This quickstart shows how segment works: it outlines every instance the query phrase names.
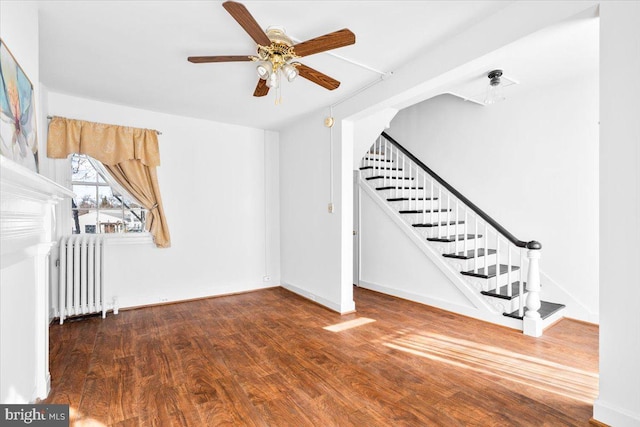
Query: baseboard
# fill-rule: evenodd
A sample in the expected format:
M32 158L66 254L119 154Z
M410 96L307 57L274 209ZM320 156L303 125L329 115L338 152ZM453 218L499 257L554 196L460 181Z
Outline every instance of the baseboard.
M595 424L598 425L602 425L632 427L640 427L640 413L632 413L629 411L612 405L599 399L597 399L594 404L594 410L592 420L601 424Z
M301 288L286 282L281 282L280 286L302 297L340 314L346 314L351 313L355 311L355 305L354 300L348 303L343 306L332 301L326 299Z
M190 298L167 301L158 302L131 306L119 307L119 311L133 310L142 308L176 304L221 297L237 295L254 292L261 290L279 287L281 285L275 284L270 284L260 287L237 291L219 293ZM112 310L108 310L107 312L112 312Z
M196 285L192 286L189 292L182 292L172 295L168 293L163 293L162 298L154 297L147 295L139 295L113 294L107 293L105 299L110 310L113 299L117 299L118 310L134 309L142 307L184 302L188 301L220 296L224 296L264 289L278 287L277 283L270 282L268 283L256 282L254 283L238 284L226 286L214 287L206 284Z
M426 305L454 313L514 329L518 330L522 330L522 321L520 320L504 316L496 316L471 307L466 307L428 296L411 293L406 291L375 283L365 281L361 279L359 283L360 287Z

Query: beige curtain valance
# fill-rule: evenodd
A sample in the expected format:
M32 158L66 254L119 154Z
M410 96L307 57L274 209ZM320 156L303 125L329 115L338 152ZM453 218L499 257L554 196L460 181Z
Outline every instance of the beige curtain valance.
M80 153L88 155L106 165L114 165L129 160L138 160L149 167L160 166L160 161L157 134L154 130L112 125L58 117L54 117L50 120L47 147L47 156L53 158L66 158L73 153Z
M74 153L87 155L101 162L114 179L144 206L149 211L145 228L151 233L157 247L165 248L170 246L170 236L160 194L156 171L160 163L157 132L152 130L96 123L58 117L53 117L49 125L47 145L47 156L53 158L65 158Z

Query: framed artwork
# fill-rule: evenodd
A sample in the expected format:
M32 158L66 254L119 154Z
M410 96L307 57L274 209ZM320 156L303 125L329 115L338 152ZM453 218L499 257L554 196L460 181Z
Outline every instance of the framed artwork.
M38 172L38 151L34 93L32 84L3 41L0 38L0 154L28 168L34 172Z

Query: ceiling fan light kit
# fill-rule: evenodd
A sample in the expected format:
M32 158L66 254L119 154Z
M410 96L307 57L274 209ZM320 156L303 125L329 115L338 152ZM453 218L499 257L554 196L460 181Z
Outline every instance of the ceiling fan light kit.
M349 29L343 29L296 44L287 35L283 27L277 26L272 26L263 31L257 22L242 3L227 1L222 4L225 9L243 28L257 44L257 55L196 56L188 57L188 61L195 63L230 62L252 61L257 62L256 70L259 77L258 83L254 92L254 96L259 97L266 96L270 88L280 89L281 75L290 82L294 81L298 75L329 90L333 90L339 87L340 82L320 72L297 61L298 58L353 44L355 43L355 36ZM276 104L280 103L279 89L276 94Z

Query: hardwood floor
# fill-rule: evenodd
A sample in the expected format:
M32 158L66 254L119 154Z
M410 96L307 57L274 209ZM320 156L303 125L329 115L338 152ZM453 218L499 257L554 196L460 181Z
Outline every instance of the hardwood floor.
M52 391L46 403L70 403L74 425L152 426L210 426L223 424L237 426L588 426L598 387L598 327L570 320L560 321L538 339L527 337L516 331L358 288L354 292L358 312L342 317L279 287L250 293L126 311L106 319L92 318L50 326ZM334 324L334 331L323 329Z

